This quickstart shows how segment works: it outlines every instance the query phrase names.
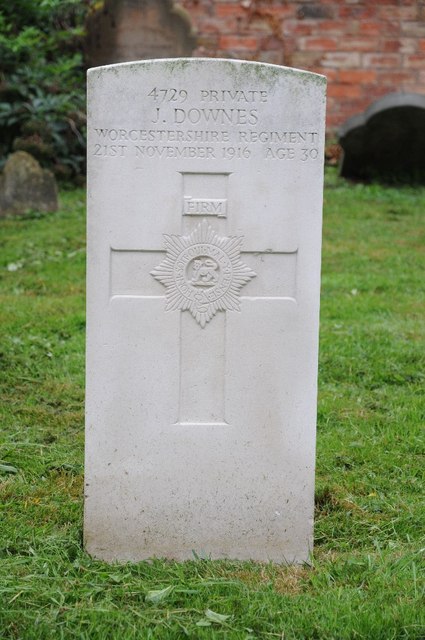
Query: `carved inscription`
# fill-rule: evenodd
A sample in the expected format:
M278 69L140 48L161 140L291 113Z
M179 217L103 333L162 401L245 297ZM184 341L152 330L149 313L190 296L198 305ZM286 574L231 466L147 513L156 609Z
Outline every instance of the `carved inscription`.
M285 129L269 130L262 126L262 110L269 99L269 91L265 89L251 89L241 90L209 88L193 91L185 87L154 87L147 90L141 98L152 106L149 113L131 127L104 127L100 124L94 130L94 144L90 152L98 158L134 158L174 160L179 159L242 161L257 156L266 160L312 162L319 160L319 132L307 128L300 130Z
M227 198L228 180L229 174L213 172L182 172L182 197L182 214L185 216L215 216L218 218L227 218Z
M195 215L206 216L211 215L219 217L226 217L227 211L227 199L207 199L193 198L185 195L183 205L183 215Z
M243 240L243 236L225 237L218 236L205 219L188 236L164 235L166 256L157 268L151 271L151 275L166 287L166 311L177 310L188 310L203 329L218 311L240 311L240 302L239 293L241 288L257 275L256 273L240 260L240 254Z

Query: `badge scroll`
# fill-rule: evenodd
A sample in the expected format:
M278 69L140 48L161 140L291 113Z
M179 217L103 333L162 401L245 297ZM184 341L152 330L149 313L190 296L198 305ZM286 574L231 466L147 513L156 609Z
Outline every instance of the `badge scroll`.
M257 274L241 261L240 254L243 240L242 236L223 237L216 234L205 219L188 235L164 235L166 257L150 274L166 287L166 311L177 310L188 310L203 329L218 311L240 311L240 289Z

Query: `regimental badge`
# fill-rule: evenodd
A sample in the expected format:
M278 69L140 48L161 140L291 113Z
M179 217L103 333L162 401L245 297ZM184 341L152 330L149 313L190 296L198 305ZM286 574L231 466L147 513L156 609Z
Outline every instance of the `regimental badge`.
M166 311L177 310L188 310L203 329L218 311L240 311L240 289L257 274L241 261L240 256L243 236L219 237L205 219L190 234L186 236L164 235L166 256L156 269L151 271L151 275L166 287Z

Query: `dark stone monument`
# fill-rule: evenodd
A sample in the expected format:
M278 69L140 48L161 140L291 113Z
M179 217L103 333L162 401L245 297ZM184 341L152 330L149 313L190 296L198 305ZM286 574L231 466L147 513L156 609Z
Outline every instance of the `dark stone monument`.
M53 174L49 171L42 168L36 159L24 151L18 151L10 155L0 176L0 216L11 214L22 214L29 210L36 210L46 212L56 211L58 207L57 185Z
M154 58L185 57L191 56L195 43L188 14L171 0L105 0L102 7L91 14L87 22L86 59L89 66L96 66L114 63Z
M425 95L410 93L395 93L389 94L373 103L362 113L347 120L339 131L339 141L343 151L340 172L343 177L367 180L374 179L392 182L418 182L425 183Z

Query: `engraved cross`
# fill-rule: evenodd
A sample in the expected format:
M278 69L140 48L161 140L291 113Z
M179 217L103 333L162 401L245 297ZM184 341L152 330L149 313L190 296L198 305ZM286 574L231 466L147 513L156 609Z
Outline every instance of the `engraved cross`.
M147 302L158 299L164 299L163 312L180 314L180 361L179 365L180 387L179 409L176 424L185 425L226 425L226 313L243 313L245 303L261 304L267 300L273 304L286 300L296 302L296 273L297 251L279 252L268 250L242 251L243 237L224 235L226 220L221 219L218 211L183 216L182 235L165 235L165 250L142 250L135 248L111 248L111 297L143 298ZM201 359L203 366L198 366Z

